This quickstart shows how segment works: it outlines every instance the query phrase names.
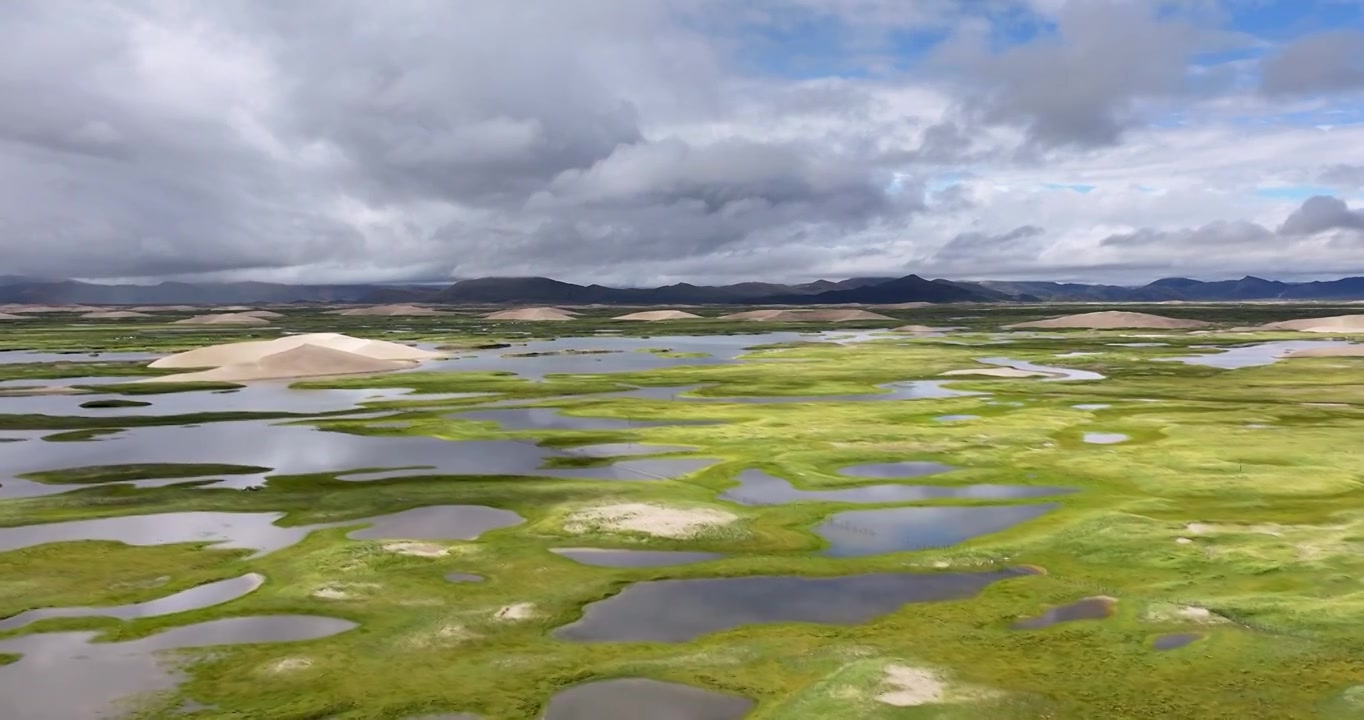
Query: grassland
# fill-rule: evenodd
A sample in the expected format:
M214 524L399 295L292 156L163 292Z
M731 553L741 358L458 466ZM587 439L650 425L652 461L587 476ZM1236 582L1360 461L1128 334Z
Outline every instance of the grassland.
M184 486L139 489L107 483L146 477L196 477L256 468L122 466L43 473L37 480L84 485L68 493L0 502L0 526L192 510L286 512L285 525L354 521L259 558L200 544L137 547L105 542L62 543L0 553L0 618L37 607L138 603L202 583L257 571L268 579L261 589L228 603L185 613L123 622L97 618L53 618L0 636L76 628L104 630L108 642L215 618L282 613L325 615L359 622L358 629L319 641L220 648L194 663L182 694L208 706L195 718L403 718L458 710L506 720L536 717L554 692L578 682L631 675L674 681L754 698L759 719L1148 718L1350 718L1364 716L1364 501L1358 438L1364 427L1364 360L1343 358L1300 360L1229 371L1161 360L1196 353L1190 346L1289 338L1281 334L1169 335L1158 348L1116 346L1137 339L1119 332L1011 335L1007 344L987 345L1000 325L1059 313L1053 308L937 308L899 312L908 323L968 326L950 335L843 345L798 343L756 351L740 363L600 375L552 376L540 384L509 374L424 372L307 382L310 388L409 388L422 393L491 392L487 397L450 399L428 394L371 402L363 415L313 417L212 412L186 416L0 416L0 428L72 430L254 419L299 422L365 435L421 435L458 440L518 438L556 446L625 441L692 446L720 463L681 479L634 483L489 476L436 476L349 483L329 475L275 477L259 492ZM579 644L553 639L549 632L630 583L651 579L788 574L827 576L886 571L930 573L1023 565L1047 572L1000 582L969 600L915 604L862 625L751 625L681 643ZM859 483L836 473L847 464L905 459L939 461L961 468L920 483L1064 486L1080 490L1057 499L1060 509L1023 525L949 548L848 559L823 558L813 527L835 512L884 505L813 502L750 508L716 499L744 468L760 468L809 490ZM417 558L345 536L367 517L441 503L485 505L519 512L527 521L466 542L440 542L447 555ZM889 402L726 403L724 397L871 394L883 383L934 377L993 355L1100 372L1102 382L961 378L950 385L985 395ZM179 333L143 321L88 329L51 322L5 338L23 349L172 350L276 329ZM738 515L736 523L687 539L565 529L574 510L616 503L716 508ZM466 317L384 321L385 337L469 347L551 335L588 335L605 321L590 317L567 323L492 325ZM539 402L573 416L722 421L621 431L513 431L460 418L458 411L505 398ZM548 551L565 545L725 552L724 560L649 569L588 567ZM951 687L942 703L900 708L877 701L887 664L931 669ZM1008 629L1011 621L1094 594L1118 598L1115 617L1026 632ZM1237 325L1333 312L1276 306L1156 311ZM375 334L374 320L297 312L281 328ZM756 326L691 321L663 326L608 325L625 333L751 332ZM694 386L698 401L599 396L622 388ZM1156 653L1149 645L1158 634L1193 631L1206 637L1183 649ZM1083 432L1122 432L1132 439L1117 445L1086 445ZM521 602L535 608L524 621L498 620L497 610ZM142 715L165 718L183 697L154 699ZM10 380L43 377L42 367L0 367ZM448 583L450 571L482 574L482 583ZM933 421L948 413L980 416L960 424Z

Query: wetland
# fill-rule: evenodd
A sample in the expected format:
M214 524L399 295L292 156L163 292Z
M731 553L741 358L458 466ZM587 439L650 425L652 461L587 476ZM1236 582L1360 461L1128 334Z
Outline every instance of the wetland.
M1279 358L1341 339L1239 328L1332 313L1321 307L1207 305L1176 310L1215 325L1199 332L1163 331L1157 344L1132 331L1006 332L1004 326L1059 315L1055 306L885 309L895 320L838 327L697 319L622 325L597 308L564 323L491 323L474 316L363 318L290 307L269 327L167 329L157 318L79 325L57 315L9 329L0 345L0 567L0 691L7 720L194 717L365 720L458 717L510 720L593 717L816 719L839 717L1355 718L1364 713L1364 600L1361 595L1364 484L1353 449L1364 426L1364 358ZM387 373L222 385L155 383L151 359L207 345L322 331L407 343L448 356ZM951 330L911 335L880 332L908 322Z

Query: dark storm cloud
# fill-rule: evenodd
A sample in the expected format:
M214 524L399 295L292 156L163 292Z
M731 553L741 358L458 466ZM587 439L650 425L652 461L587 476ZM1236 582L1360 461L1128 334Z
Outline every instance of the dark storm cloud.
M974 118L990 124L1019 124L1039 146L1098 146L1116 143L1124 130L1137 121L1136 104L1140 99L1176 95L1185 89L1187 60L1199 45L1199 38L1192 28L1177 19L1158 19L1149 4L1098 0L1065 4L1056 16L1056 35L996 53L989 50L989 38L970 29L938 51L938 61L948 72L963 73L969 88L964 107Z
M703 142L645 135L640 107L664 114L706 113L722 102L720 55L711 42L681 25L673 11L697 11L704 2L626 3L604 0L569 3L408 3L332 2L262 3L242 1L217 4L93 3L77 14L45 2L14 2L0 9L0 93L27 101L0 107L1 228L12 271L106 277L305 267L310 265L475 268L484 273L527 260L552 273L561 260L597 264L619 258L680 259L765 237L790 237L816 227L840 234L921 209L922 198L886 194L891 180L871 144L724 138ZM786 100L826 105L862 91L806 91Z
M1271 95L1289 95L1327 93L1364 89L1364 32L1357 30L1338 30L1303 37L1288 44L1265 60L1262 70L1262 90Z
M1326 196L1315 196L1306 200L1300 207L1287 217L1279 229L1280 233L1286 235L1308 235L1331 230L1343 229L1350 230L1364 230L1364 211L1350 209L1344 201L1338 198Z

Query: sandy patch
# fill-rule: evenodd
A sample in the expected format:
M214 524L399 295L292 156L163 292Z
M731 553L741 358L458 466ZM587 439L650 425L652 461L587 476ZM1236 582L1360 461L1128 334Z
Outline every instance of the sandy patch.
M331 587L323 587L312 592L311 597L319 599L332 600L344 600L354 598L352 594L346 591Z
M565 521L564 528L567 532L578 534L593 532L632 532L677 539L690 538L737 521L739 517L727 511L711 508L684 508L642 503L625 503L581 510L570 514Z
M450 552L449 548L432 543L420 542L395 542L387 543L382 546L385 551L403 555L432 558L447 556Z
M20 386L0 389L0 397L46 396L61 395L73 395L88 394L89 391L70 386Z
M947 687L938 674L932 670L899 665L888 665L884 669L883 685L888 689L876 695L876 701L898 707L908 707L945 702Z
M701 316L688 312L675 310L659 310L655 311L646 311L617 316L611 319L617 320L638 321L658 321L692 319L699 319Z
M443 316L449 313L429 308L408 304L390 304L376 306L352 308L335 313L342 316Z
M261 326L271 324L267 319L239 313L216 313L195 316L175 321L171 324L192 325L226 325Z
M1196 522L1186 525L1186 531L1196 535L1201 535L1227 533L1260 534L1275 536L1282 536L1281 527L1267 524L1245 526L1233 525L1221 525L1209 523L1200 523Z
M262 319L275 319L285 317L285 315L278 312L267 310L253 310L241 313L241 315L259 318Z
M23 315L11 314L13 313L0 312L0 320L16 320L31 319Z
M1158 605L1150 608L1146 615L1146 620L1154 622L1192 622L1202 624L1220 624L1229 622L1229 620L1203 607L1195 606L1167 605Z
M1185 537L1179 537L1174 540L1178 544L1185 545L1190 544L1194 541L1192 539Z
M912 324L897 327L890 330L889 332L911 334L940 332L942 329L929 326Z
M1146 328L1169 329L1187 329L1207 327L1212 323L1195 320L1186 320L1151 314L1121 311L1103 311L1063 316L1044 320L1020 323L1006 326L1008 328L1095 329Z
M939 373L943 376L982 376L1004 378L1054 377L1054 374L1036 371L1021 370L1015 368L1000 367L996 368L980 368L953 370Z
M126 319L151 317L151 315L142 312L132 311L94 311L78 316L82 319Z
M1300 319L1266 324L1255 329L1264 330L1293 331L1319 333L1364 333L1364 314L1345 315Z
M282 659L270 664L266 668L267 672L274 673L284 673L295 672L308 669L312 667L313 663L311 659L303 657L291 657Z
M572 320L573 316L566 311L556 308L540 307L538 308L523 308L496 312L485 315L484 319L499 321L565 321Z
M789 310L760 310L748 311L722 316L721 319L778 322L842 322L872 320L894 321L891 317L861 309L839 309Z
M511 622L529 619L538 615L535 604L527 602L522 602L502 607L494 614L494 618L500 621Z

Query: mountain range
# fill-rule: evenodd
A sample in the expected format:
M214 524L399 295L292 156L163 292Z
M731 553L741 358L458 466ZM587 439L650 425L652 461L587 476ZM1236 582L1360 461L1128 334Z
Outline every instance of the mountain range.
M358 284L302 285L250 282L212 284L167 282L151 285L118 285L0 275L0 303L119 305L284 303L377 303L416 302L458 304L668 305L673 304L782 305L829 304L886 304L912 302L1117 302L1296 300L1364 300L1364 276L1294 284L1249 276L1236 280L1206 282L1187 278L1167 278L1139 286L1021 281L975 281L928 280L913 274L900 277L864 277L790 285L757 281L711 287L683 283L651 288L620 288L597 285L579 285L542 277L492 277L461 280L447 286Z

